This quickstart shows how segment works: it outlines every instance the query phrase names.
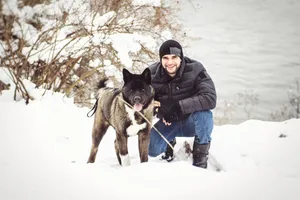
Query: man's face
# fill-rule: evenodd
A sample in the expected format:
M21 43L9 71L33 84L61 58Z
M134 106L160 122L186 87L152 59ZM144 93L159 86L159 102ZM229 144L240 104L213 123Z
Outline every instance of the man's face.
M164 69L166 69L166 70L171 77L173 77L175 76L177 71L180 67L181 62L181 58L178 56L174 54L168 54L163 56L161 62Z

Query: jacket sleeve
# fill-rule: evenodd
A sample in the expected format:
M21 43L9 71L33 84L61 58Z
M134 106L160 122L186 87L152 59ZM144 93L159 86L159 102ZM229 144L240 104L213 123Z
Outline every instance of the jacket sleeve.
M180 107L183 114L188 114L196 111L200 111L214 109L216 106L216 101L217 99L215 87L213 82L211 78L205 70L201 72L200 72L196 78L195 81L195 87L196 91L195 95L189 98L184 99L180 101L179 102Z

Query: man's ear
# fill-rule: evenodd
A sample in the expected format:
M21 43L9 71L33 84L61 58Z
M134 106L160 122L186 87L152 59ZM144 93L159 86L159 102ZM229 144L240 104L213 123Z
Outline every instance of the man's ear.
M142 75L144 79L145 79L147 84L150 85L151 85L151 73L149 68L147 68L143 71Z
M124 84L125 84L131 80L132 75L127 69L123 68L123 76Z

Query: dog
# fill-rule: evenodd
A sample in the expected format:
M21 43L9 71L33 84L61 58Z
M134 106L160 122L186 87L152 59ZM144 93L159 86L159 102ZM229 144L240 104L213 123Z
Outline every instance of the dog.
M132 74L127 69L123 69L123 76L124 84L122 88L110 88L106 87L105 83L107 79L99 82L98 87L99 88L98 99L95 105L95 110L94 123L92 133L92 145L90 155L87 162L90 163L94 163L98 149L98 147L109 126L112 126L116 132L116 138L114 142L117 158L120 165L125 166L130 165L130 159L128 153L128 148L127 144L128 137L138 135L138 146L140 158L140 162L148 162L148 149L150 141L150 130L151 130L153 114L154 90L151 85L151 71L147 68L140 74ZM147 120L146 120L139 114L143 114Z

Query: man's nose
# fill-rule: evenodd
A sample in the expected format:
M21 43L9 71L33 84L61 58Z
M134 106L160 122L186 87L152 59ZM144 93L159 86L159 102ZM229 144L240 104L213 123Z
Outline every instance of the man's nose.
M173 60L171 59L167 60L167 64L166 62L167 65L172 64L173 64Z

